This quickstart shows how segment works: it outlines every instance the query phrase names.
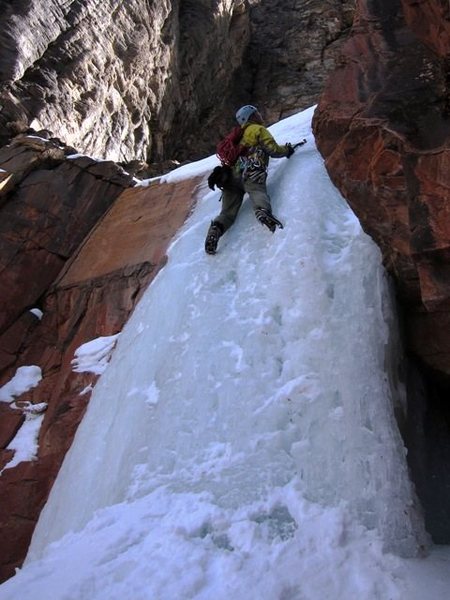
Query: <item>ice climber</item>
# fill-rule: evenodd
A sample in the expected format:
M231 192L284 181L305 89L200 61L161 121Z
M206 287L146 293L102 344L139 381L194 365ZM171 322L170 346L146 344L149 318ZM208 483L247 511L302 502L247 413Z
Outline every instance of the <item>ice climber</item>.
M270 157L280 158L285 157L289 158L295 150L291 144L279 145L264 125L262 116L256 107L251 105L245 105L236 112L236 119L242 130L240 141L241 154L232 168L225 166L215 168L208 181L212 190L216 184L222 191L222 208L220 213L212 222L207 233L205 244L205 251L209 254L215 254L219 239L233 224L241 207L245 193L249 195L257 219L273 233L277 227L284 227L272 213L271 204L266 188L267 170Z

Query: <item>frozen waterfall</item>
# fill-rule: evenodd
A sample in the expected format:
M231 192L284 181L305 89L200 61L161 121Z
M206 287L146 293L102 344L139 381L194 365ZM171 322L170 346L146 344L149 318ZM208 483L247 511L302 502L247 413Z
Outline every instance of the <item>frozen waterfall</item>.
M168 264L152 283L123 331L109 365L95 387L89 407L39 521L25 567L0 589L1 600L124 600L229 600L329 600L422 598L410 579L420 561L402 558L416 556L427 541L406 466L405 450L394 419L394 406L402 407L404 391L397 378L398 358L395 317L390 292L379 253L329 179L310 133L311 108L270 128L279 142L309 140L291 159L272 160L268 184L275 213L286 225L273 235L258 224L246 202L234 227L221 239L217 256L206 256L202 245L209 222L219 210L218 194L203 187L195 212L170 247ZM215 157L182 168L167 176L169 180L211 170Z

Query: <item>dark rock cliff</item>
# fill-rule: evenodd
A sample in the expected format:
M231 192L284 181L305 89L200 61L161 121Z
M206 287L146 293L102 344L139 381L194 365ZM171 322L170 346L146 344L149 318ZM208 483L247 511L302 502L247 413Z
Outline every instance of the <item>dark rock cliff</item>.
M135 160L160 161L169 158L190 159L211 154L219 136L231 123L234 112L240 102L259 103L271 120L317 102L325 75L333 66L339 45L351 22L354 1L316 0L286 2L282 0L157 0L132 0L120 3L109 0L72 0L62 3L56 0L19 0L15 2L0 0L0 140L7 140L10 132L29 127L50 129L55 135L90 155L121 161Z
M380 246L386 267L395 279L404 321L406 349L410 358L408 424L409 454L419 492L426 509L428 526L436 541L448 543L450 539L450 520L447 512L450 499L450 479L448 467L450 454L450 213L450 4L443 0L377 0L359 0L353 28L338 65L327 84L314 118L314 132L331 177L360 219L363 227Z

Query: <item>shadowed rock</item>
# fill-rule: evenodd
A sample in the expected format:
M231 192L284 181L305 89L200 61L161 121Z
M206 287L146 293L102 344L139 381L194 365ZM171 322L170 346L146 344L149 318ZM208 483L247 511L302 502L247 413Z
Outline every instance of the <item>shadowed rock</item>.
M0 145L12 134L29 127L49 129L57 136L91 155L121 161L160 162L167 159L192 160L212 153L219 138L229 128L239 103L257 103L270 123L317 102L327 73L332 69L352 19L355 0L313 0L300 4L269 0L186 0L180 3L173 0L130 0L126 2L83 0L67 3L50 0L33 0L12 3L0 0L0 102Z

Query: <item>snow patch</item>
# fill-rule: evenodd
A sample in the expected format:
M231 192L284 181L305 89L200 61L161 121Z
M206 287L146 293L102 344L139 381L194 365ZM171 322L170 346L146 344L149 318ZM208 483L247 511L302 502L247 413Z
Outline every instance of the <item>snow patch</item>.
M2 470L0 474L5 470L13 468L22 462L35 460L38 450L38 441L40 429L44 418L44 414L35 414L31 409L26 412L25 420L16 435L7 447L7 450L12 450L15 452L13 457ZM34 410L43 410L47 405L42 403L39 405L34 405Z
M152 407L157 405L159 401L160 395L160 391L155 382L153 381L146 391L146 400L147 405L152 406Z
M116 334L111 336L102 336L92 340L84 344L77 349L74 354L75 357L72 361L73 371L80 373L83 372L90 372L100 376L105 370L110 360L111 356L120 334Z
M83 389L79 394L80 396L83 395L87 394L92 392L94 388L91 384L90 384L83 388Z
M10 381L0 388L0 401L10 403L16 398L38 385L42 378L42 373L40 367L33 365L29 366L23 366L18 368L14 376Z
M38 308L33 308L29 311L34 315L40 320L42 320L43 316L43 311Z

